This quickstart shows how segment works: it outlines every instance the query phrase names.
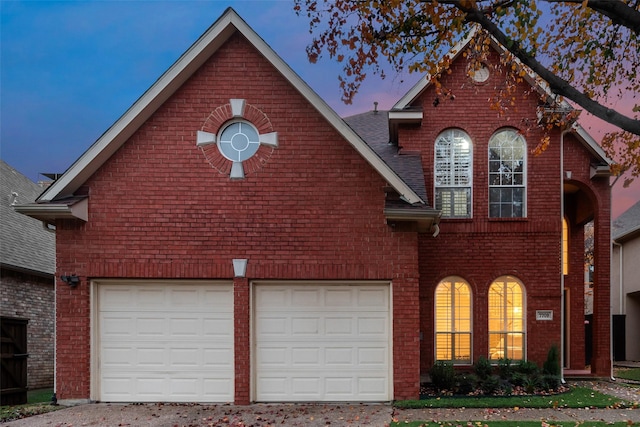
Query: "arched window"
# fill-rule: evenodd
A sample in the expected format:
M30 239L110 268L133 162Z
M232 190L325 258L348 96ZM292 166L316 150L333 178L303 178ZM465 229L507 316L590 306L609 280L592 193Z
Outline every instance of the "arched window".
M470 137L464 132L458 129L447 129L437 137L434 148L434 169L435 199L436 209L442 210L442 216L452 218L466 218L471 217L472 164L472 143Z
M439 283L435 291L435 360L451 361L455 364L471 364L472 322L472 308L471 289L467 282L458 277L448 277Z
M489 354L489 359L496 361L503 358L514 360L525 360L525 333L526 329L525 322L525 298L524 287L520 281L512 276L502 276L495 280L490 287L488 297Z
M504 217L526 217L526 142L521 134L516 129L502 129L494 134L489 141L489 217L497 218Z

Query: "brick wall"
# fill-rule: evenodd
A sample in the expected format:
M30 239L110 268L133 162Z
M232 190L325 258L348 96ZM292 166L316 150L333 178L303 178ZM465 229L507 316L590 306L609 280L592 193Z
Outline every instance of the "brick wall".
M28 388L33 389L54 387L54 299L53 278L49 278L3 269L1 274L0 285L0 315L10 317L24 318L29 320L27 327L27 343L29 355L27 363Z
M89 398L89 340L90 302L87 281L92 278L180 278L199 279L232 278L232 258L249 258L247 278L252 279L371 279L392 281L394 306L394 390L396 398L418 397L419 383L417 240L415 233L396 233L386 225L383 213L386 183L336 131L330 127L312 106L239 36L234 36L187 82L87 181L85 189L89 192L89 222L57 221L58 273L77 273L83 282L78 288L58 287L58 397L62 399ZM233 181L210 163L210 159L196 144L196 132L207 123L207 131L217 132L210 113L229 103L229 98L244 98L253 112L259 111L279 135L279 145L260 166L249 171L244 180ZM241 306L249 300L247 282L236 279L236 349L243 347L236 364L236 400L245 403L249 398L249 376L247 347L249 312Z
M469 135L473 143L473 160L472 219L442 219L438 238L422 235L420 241L420 291L422 342L421 370L426 373L434 362L434 291L439 281L450 275L462 276L471 286L473 297L473 359L488 355L487 316L487 294L492 281L503 275L513 275L524 284L526 293L527 358L541 364L545 360L549 346L561 342L561 295L560 262L561 221L560 132L556 129L549 133L552 142L542 154L534 156L533 151L544 135L543 130L535 126L538 95L523 81L512 95L514 103L503 114L491 109L489 100L504 87L504 73L497 64L499 58L495 54L488 59L492 66L490 79L484 84L474 84L467 76L466 62L463 58L452 65L451 72L442 78L443 87L452 90L454 97L438 97L433 87L426 90L413 104L423 109L424 118L421 126L407 126L399 130L399 144L404 150L421 152L429 200L434 200L433 180L434 142L439 134L449 128L460 128ZM493 133L504 127L515 128L522 133L527 142L527 217L522 219L488 219L488 143ZM593 160L583 146L569 135L565 148L565 169L574 168L574 179L582 183L582 187L591 194L597 192L602 199L595 202L600 216L604 222L609 205L605 198L609 191L589 178L588 169ZM584 318L580 312L583 296L579 287L574 285L571 294L572 330L581 331ZM535 310L554 310L553 321L536 321ZM585 348L579 333L575 334L576 349ZM579 274L573 282L583 282ZM603 263L600 271L609 271ZM607 323L604 314L599 323ZM580 364L580 358L575 356L575 363ZM573 255L582 259L577 251Z

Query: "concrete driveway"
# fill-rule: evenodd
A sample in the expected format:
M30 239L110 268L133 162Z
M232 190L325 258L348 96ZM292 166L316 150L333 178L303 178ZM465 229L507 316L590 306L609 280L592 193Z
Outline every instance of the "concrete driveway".
M152 427L169 426L252 426L258 427L275 426L386 426L392 419L394 409L388 404L257 404L246 406L186 404L106 404L100 403L75 406L48 413L10 422L2 425L14 427L61 427L98 426L103 427L119 426Z
M640 409L519 409L515 408L501 409L432 409L398 410L387 404L256 404L247 406L182 404L87 404L62 409L57 411L3 424L9 427L73 427L85 426L118 427L128 426L139 427L166 427L183 426L187 427L237 426L250 427L301 426L310 427L329 426L333 427L360 426L388 426L391 421L487 421L520 420L571 421L640 422Z

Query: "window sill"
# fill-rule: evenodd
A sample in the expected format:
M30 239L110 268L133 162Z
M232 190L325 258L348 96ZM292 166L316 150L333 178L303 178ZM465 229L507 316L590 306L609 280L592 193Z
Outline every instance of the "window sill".
M441 217L440 221L443 222L448 222L457 223L455 222L462 223L468 223L473 222L473 218L472 217L466 218L446 217Z
M527 222L529 218L525 217L506 217L502 218L502 217L498 218L490 217L487 219L491 222Z

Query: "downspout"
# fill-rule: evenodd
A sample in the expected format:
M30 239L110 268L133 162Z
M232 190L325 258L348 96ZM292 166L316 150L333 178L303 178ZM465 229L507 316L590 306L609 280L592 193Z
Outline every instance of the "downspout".
M623 292L623 245L619 243L612 239L612 244L619 247L619 309L621 314L625 314L625 310L623 306L624 301ZM610 378L613 382L617 380L614 376L613 362L614 358L613 343L613 326L612 315L611 318L611 330L610 334L611 340L611 373ZM613 251L611 251L611 259L613 259Z
M563 232L561 232L560 241L561 254L560 277L560 306L560 330L561 334L560 341L560 375L561 383L565 384L566 382L564 378L564 369L565 363L564 359L565 345L565 294L564 290L565 284L564 273L563 268L565 260L563 236ZM561 197L560 216L560 221L561 229L564 219L565 210L564 195L564 138L565 134L571 131L571 126L567 129L561 131L560 138L560 193Z
M57 288L55 272L58 272L55 269L54 274L54 320L53 324L54 330L54 347L53 351L54 361L53 359L54 367L54 378L53 393L51 399L51 404L55 406L58 404L57 401Z
M623 272L622 257L623 253L621 244L617 243L613 240L613 230L612 223L613 225L612 210L610 209L610 242L620 247L620 254L619 252L620 260L619 264L620 266L619 288L620 298L620 310L622 310L623 295L623 285L622 276ZM614 369L613 362L614 358L613 341L613 322L611 300L610 301L610 314L609 318L610 326L610 378L612 381L616 381L614 374ZM613 251L610 245L610 266L613 265ZM618 175L610 186L611 190L617 182L621 175ZM609 194L610 198L610 207L612 206L612 190ZM608 275L611 276L611 271Z

